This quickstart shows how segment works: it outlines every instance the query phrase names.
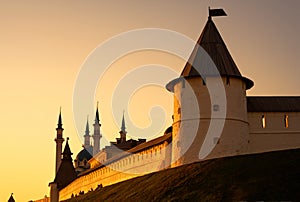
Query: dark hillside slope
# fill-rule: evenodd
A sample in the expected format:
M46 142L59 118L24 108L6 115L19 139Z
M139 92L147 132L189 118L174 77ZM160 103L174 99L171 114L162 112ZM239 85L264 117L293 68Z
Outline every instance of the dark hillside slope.
M255 200L274 201L300 201L300 149L272 152L267 153L224 158L204 161L182 166L175 168L153 173L105 187L93 192L68 200L68 202L87 201L186 201L251 201Z

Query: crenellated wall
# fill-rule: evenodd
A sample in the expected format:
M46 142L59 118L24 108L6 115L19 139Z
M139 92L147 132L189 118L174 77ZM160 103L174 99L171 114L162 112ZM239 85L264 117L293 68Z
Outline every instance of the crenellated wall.
M106 166L101 166L98 168L94 168L94 170L82 174L75 180L70 184L59 192L59 200L64 200L69 198L73 195L73 196L77 195L81 192L87 193L89 191L97 189L98 186L105 186L119 182L149 173L161 170L170 167L171 161L171 149L170 138L162 138L163 141L151 145L151 141L145 144L146 146L149 145L149 147L144 148L143 145L140 145L140 151L138 147L133 149L125 153L117 159L108 160ZM171 137L170 133L168 137Z

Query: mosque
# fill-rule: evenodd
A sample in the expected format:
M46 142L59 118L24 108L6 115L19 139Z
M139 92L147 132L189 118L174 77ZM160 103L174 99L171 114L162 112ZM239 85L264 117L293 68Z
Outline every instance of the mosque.
M226 13L221 9L212 9L210 13L206 24L188 61L184 67L180 77L173 80L166 84L166 88L169 92L174 94L174 103L173 124L165 130L164 136L148 141L144 139L133 140L126 137L127 134L125 120L123 115L120 137L110 145L100 150L100 142L102 135L100 131L101 126L99 116L99 111L97 107L93 126L94 130L91 136L88 121L84 137L84 147L78 154L73 162L68 137L62 152L62 145L64 141L61 112L59 115L56 138L56 177L50 184L50 201L55 202L77 196L122 181L149 173L198 161L215 158L298 148L300 147L300 97L294 96L247 96L246 92L254 86L254 82L250 79L242 76L226 46L212 18L216 16L220 16ZM209 60L203 59L205 54L209 56ZM91 138L93 138L93 145L91 145Z

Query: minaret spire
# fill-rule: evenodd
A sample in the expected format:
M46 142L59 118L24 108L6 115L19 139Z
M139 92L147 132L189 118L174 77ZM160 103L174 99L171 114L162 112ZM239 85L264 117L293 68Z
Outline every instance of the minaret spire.
M124 110L123 112L122 123L121 127L121 131L126 132L125 120L124 117Z
M97 123L98 125L100 121L99 117L99 113L98 108L99 101L97 101L97 106L95 118L95 125ZM100 123L100 125L101 125L101 124Z
M58 170L61 163L62 147L63 141L64 143L63 135L63 131L62 124L63 126L62 122L61 107L60 108L58 122L56 130L57 132L55 140L56 144L56 163L55 174L56 174Z
M84 138L84 148L89 149L91 145L90 144L90 132L89 128L88 115L87 117L86 128Z
M124 116L124 112L123 110L122 122L121 127L121 131L119 132L120 134L120 141L121 143L125 143L126 141L126 136L127 132L126 131L125 120Z
M89 130L89 126L88 117L87 115L87 120L85 134L88 135L89 135L90 131Z
M94 128L94 132L93 136L94 142L93 153L94 157L100 150L100 140L102 136L100 132L100 128L101 126L99 117L99 113L98 106L99 102L97 102L97 107L95 117L95 123L93 124Z
M62 124L63 126L62 122L61 111L61 106L60 108L59 116L58 120L58 124L57 124L59 129L62 129Z

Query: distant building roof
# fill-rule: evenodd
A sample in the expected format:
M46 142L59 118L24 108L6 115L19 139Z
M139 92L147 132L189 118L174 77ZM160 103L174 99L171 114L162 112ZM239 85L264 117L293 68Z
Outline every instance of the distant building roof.
M77 174L73 165L72 160L72 156L71 158L72 153L69 146L68 142L68 138L64 149L62 162L61 163L56 175L54 182L57 183L57 186L59 190L65 187L66 186L75 179L76 179L77 175Z
M135 140L131 139L127 140L124 142L121 141L121 138L116 138L117 142L112 142L110 143L114 146L112 147L116 147L124 151L128 150L135 147L140 144L146 142L146 139L141 139ZM109 147L111 147L110 145Z
M133 148L118 154L118 155L112 157L102 164L96 167L85 171L79 174L79 176L82 176L87 174L93 171L101 168L106 166L107 165L132 154L140 152L149 148L160 144L166 141L171 142L172 137L172 133L171 132L164 135L147 142L142 143Z
M251 96L247 97L247 108L248 112L300 112L300 96Z

